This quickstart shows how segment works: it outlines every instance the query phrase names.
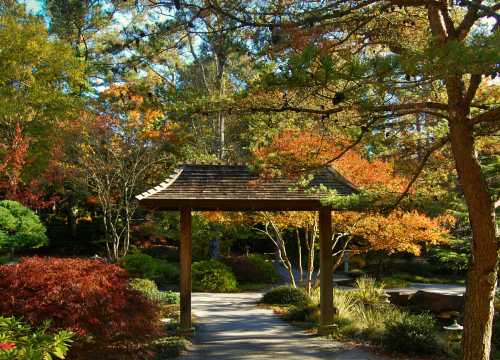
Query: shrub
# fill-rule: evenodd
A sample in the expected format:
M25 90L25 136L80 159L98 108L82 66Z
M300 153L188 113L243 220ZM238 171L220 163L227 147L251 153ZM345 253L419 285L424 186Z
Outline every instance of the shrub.
M353 295L354 299L360 302L365 305L376 305L380 304L384 302L386 298L385 297L384 285L382 284L378 286L373 278L365 277L364 276L357 279L354 286Z
M156 356L154 359L158 360L176 358L181 355L181 352L187 348L188 341L181 337L165 337L154 341L152 345Z
M285 318L290 321L308 322L313 323L319 323L320 317L320 309L318 305L310 304L305 305L297 306L292 306L286 314Z
M148 248L142 249L142 252L155 258L163 260L169 262L174 262L174 263L179 261L179 251L178 247L170 246L163 246L157 245L159 246L153 246Z
M382 338L382 344L387 350L405 353L418 354L434 354L439 350L439 346L437 338L437 326L436 322L432 316L428 314L420 314L416 315L405 315L398 321L387 322L384 335Z
M2 200L0 203L0 250L5 250L13 252L20 249L27 248L37 248L46 245L48 241L45 228L35 213L21 204L17 202L9 200Z
M0 266L0 314L21 317L32 325L37 325L48 319L52 320L51 329L68 329L80 335L94 335L96 339L105 341L117 337L133 337L153 335L159 331L158 309L156 305L141 294L129 286L127 272L118 266L109 264L99 260L84 259L50 258L32 257L34 258L22 258L18 264Z
M229 292L237 289L237 282L235 277L230 268L221 262L214 260L203 260L205 261L195 262L192 266L192 274L193 288L198 291Z
M174 265L139 252L135 252L124 257L120 261L120 265L126 269L132 277L143 278L153 280L159 285L161 285L178 282L179 278L179 270L178 266Z
M28 325L20 321L13 317L4 317L0 316L0 353L2 359L33 360L40 360L51 359L52 355L63 360L67 353L74 334L70 331L62 330L54 334L47 333L50 324L48 321L43 323L41 327L37 329L33 329Z
M275 268L272 263L267 261L263 256L254 254L247 257L244 256L228 258L224 259L224 262L230 266L235 275L238 282L241 283L273 283L279 280L279 276Z
M175 293L171 291L159 291L158 287L154 281L147 279L141 279L138 278L130 280L130 284L132 288L142 293L149 299L153 301L157 301L168 304L178 304L180 301L179 294Z
M338 338L354 338L372 340L376 342L380 342L380 338L385 330L386 323L398 321L402 318L403 313L393 305L382 302L367 301L371 299L379 299L369 294L372 291L347 290L335 289L333 295L333 303L336 310L335 323L338 327L335 335ZM365 284L360 286L366 290L367 286L369 285Z
M266 304L294 305L305 305L311 303L311 299L304 290L300 288L296 288L289 286L284 285L272 289L264 294L261 301Z
M157 286L155 282L151 280L147 279L135 278L130 281L130 283L131 287L136 290L141 292L142 293L146 293L150 292L159 291Z

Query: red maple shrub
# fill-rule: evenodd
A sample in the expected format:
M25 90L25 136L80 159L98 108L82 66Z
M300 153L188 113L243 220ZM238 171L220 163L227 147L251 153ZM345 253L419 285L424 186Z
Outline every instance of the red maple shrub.
M148 337L160 333L157 304L150 301L137 291L128 286L128 273L118 266L98 260L85 259L32 257L22 259L18 264L0 266L0 315L21 317L30 324L36 325L47 319L51 319L53 329L69 329L83 336L92 334L98 342L121 338L137 337Z

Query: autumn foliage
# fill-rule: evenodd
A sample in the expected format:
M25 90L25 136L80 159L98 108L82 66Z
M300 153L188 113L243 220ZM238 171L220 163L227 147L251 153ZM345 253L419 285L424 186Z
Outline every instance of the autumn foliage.
M283 175L297 177L317 168L328 165L332 166L358 187L367 188L377 188L381 186L395 192L402 190L405 183L404 178L396 175L391 164L379 159L369 159L364 158L357 147L345 151L350 142L343 137L335 137L331 135L322 135L310 130L287 129L274 136L269 145L254 149L254 154L262 170L268 174L279 168Z
M357 246L353 246L353 250L364 251L368 250L381 251L385 251L389 253L404 252L420 255L422 244L436 245L447 241L447 231L444 223L448 218L444 216L436 218L430 218L416 211L411 211L405 212L400 210L396 210L387 215L377 213L341 212L336 212L332 213L334 227L335 231L342 233L348 233L352 236L363 239L366 245L361 247Z
M130 288L126 271L115 265L108 264L100 260L32 257L22 259L18 264L0 266L0 312L5 316L16 316L35 326L48 319L52 319L52 329L69 329L83 336L92 334L98 342L125 337L141 338L159 334L157 306L138 292Z

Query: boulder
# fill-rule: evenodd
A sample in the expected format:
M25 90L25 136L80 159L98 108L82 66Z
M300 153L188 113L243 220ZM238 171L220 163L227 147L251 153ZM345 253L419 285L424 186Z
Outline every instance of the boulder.
M389 298L390 303L401 307L406 307L410 305L410 301L415 292L413 291L406 292L388 292Z
M427 310L432 312L436 314L446 312L455 311L459 312L463 310L464 304L464 296L460 294L448 293L444 293L425 291L417 291L411 298L409 305L415 308L423 310Z

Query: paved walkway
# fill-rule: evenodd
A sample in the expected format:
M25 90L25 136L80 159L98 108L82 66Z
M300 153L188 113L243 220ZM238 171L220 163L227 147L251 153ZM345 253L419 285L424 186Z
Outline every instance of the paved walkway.
M216 294L194 293L192 299L193 312L197 319L197 333L195 337L193 347L180 359L185 360L234 360L263 360L267 359L308 360L322 359L337 360L384 360L380 357L359 349L347 348L340 343L317 337L302 331L280 320L271 310L257 307L255 303L261 297L261 293Z

